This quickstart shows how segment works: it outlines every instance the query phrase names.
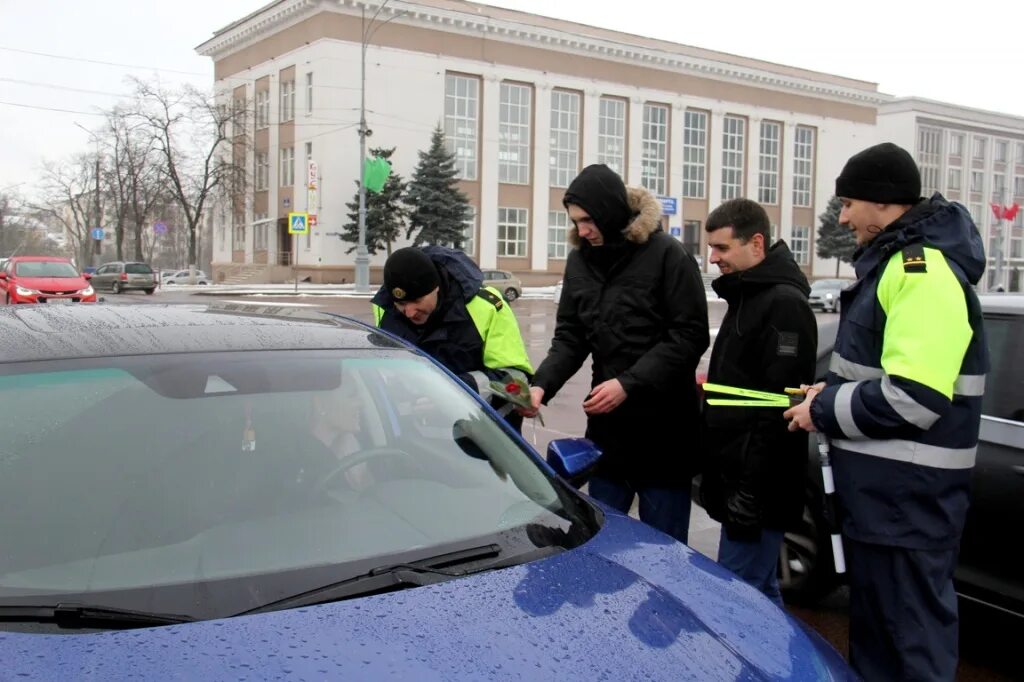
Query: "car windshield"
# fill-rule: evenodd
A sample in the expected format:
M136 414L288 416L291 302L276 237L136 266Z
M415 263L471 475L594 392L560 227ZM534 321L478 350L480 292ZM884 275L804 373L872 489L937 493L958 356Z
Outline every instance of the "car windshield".
M149 265L138 263L129 263L125 265L125 272L131 274L152 274L153 271Z
M58 261L26 261L16 263L15 270L16 275L20 277L42 277L65 278L75 278L80 277L79 273L70 263Z
M537 550L539 538L569 537L592 524L591 508L557 479L550 477L480 404L430 362L407 351L294 351L171 355L0 365L0 400L5 407L0 438L0 604L77 602L211 618L230 615L343 579L355 572L484 542L502 546L502 560Z

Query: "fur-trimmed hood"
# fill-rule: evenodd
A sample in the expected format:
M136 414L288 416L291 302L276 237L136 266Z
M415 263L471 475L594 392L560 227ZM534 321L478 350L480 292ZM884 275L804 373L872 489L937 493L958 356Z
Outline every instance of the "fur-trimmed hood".
M662 209L661 204L651 192L641 187L627 186L626 190L629 206L634 216L623 232L625 239L636 244L643 244L647 242L650 236L661 229L661 221ZM568 240L571 246L577 247L581 244L577 228L573 225L568 232Z

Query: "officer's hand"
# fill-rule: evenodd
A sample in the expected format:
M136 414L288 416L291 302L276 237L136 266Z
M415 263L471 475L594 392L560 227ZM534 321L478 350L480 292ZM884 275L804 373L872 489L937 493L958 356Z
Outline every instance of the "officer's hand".
M583 403L583 408L586 414L591 415L605 414L615 409L626 399L627 395L618 379L611 379L600 384L593 389Z
M530 387L530 394L532 406L531 408L517 408L518 413L525 417L535 417L539 412L542 400L545 392L543 388L535 386Z
M801 429L811 432L816 432L816 428L810 416L810 407L817 395L824 387L824 382L812 385L801 385L801 389L805 391L806 398L800 404L793 407L783 413L783 417L789 421L788 427L789 431L795 431Z

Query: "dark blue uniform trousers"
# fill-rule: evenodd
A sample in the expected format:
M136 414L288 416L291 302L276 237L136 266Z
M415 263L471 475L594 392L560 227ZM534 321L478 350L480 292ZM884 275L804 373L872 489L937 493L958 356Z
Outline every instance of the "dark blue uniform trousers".
M917 680L932 682L955 680L958 657L958 621L957 600L952 580L957 558L957 550L925 551L845 540L850 586L850 664L867 682Z

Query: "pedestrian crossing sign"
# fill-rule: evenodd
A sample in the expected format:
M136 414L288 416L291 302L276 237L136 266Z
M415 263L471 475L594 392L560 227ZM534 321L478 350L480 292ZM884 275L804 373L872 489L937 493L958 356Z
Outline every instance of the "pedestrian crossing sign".
M306 212L292 212L288 214L288 230L289 234L307 234L309 231L309 214Z

